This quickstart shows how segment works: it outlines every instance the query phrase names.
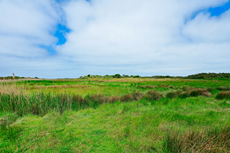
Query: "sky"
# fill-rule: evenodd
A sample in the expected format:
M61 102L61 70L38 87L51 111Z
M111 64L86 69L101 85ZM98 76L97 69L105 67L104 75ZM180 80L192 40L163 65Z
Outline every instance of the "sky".
M120 74L148 76L161 75L184 76L201 72L230 73L230 0L115 0L9 0L0 0L0 76L11 76L14 72L16 76L26 76L44 78L75 78L89 74L95 75Z

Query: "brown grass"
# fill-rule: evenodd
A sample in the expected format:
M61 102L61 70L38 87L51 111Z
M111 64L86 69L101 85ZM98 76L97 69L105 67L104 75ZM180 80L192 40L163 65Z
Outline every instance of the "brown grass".
M44 86L32 87L29 89L43 89L54 88L52 89L61 88L92 88L90 86L86 85L64 85L62 86Z
M154 89L156 87L154 86L149 85L143 86L143 85L139 85L138 88L147 89Z
M1 83L0 84L0 93L3 94L13 94L18 95L22 93L21 89L18 87L17 86L15 82L3 82Z

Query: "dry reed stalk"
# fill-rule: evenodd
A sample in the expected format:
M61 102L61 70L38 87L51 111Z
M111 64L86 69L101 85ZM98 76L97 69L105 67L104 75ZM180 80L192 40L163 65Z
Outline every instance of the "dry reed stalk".
M13 94L17 95L22 94L22 92L20 88L16 85L16 82L12 82L14 81L10 82L0 82L0 93L3 94Z

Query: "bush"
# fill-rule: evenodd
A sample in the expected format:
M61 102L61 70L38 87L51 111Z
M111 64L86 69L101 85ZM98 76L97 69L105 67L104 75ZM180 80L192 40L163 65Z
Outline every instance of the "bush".
M219 99L230 99L230 92L226 91L225 92L221 92L217 94L216 98Z
M115 78L121 78L121 75L120 74L116 74L112 76Z

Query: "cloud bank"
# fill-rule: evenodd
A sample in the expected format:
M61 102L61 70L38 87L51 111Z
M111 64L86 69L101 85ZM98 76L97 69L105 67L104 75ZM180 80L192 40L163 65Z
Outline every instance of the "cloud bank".
M156 1L148 0L93 0L89 1L83 0L72 0L57 2L53 0L36 0L32 1L26 0L17 1L13 0L0 0L0 57L1 63L0 67L1 75L9 75L13 70L16 74L43 77L77 77L88 74L112 74L117 73L147 75L186 75L201 72L229 72L230 42L230 9L218 16L212 16L208 9L224 5L229 0L209 0L205 1L195 0L160 0ZM71 32L65 33L66 41L63 45L57 45L58 38L54 36L58 24L64 24ZM51 56L48 49L40 46L51 46L56 50L56 54Z

